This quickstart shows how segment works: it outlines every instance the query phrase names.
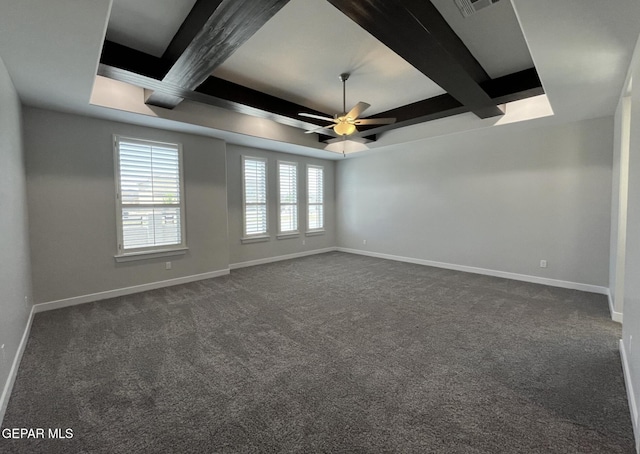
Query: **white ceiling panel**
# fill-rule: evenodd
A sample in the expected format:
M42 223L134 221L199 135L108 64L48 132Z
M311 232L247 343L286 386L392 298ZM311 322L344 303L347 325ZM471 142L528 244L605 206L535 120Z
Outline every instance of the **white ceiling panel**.
M342 87L338 75L349 71L352 75L347 84L347 109L361 100L372 105L365 116L444 93L441 88L365 31L326 1L310 0L292 0L214 72L215 76L327 113L334 113L342 110Z
M52 108L73 108L88 105L101 51L111 4L111 0L55 0L3 0L0 4L0 55L6 66L22 101L28 104Z
M318 148L304 145L309 138L299 130L233 113L228 115L204 105L187 103L174 111L160 109L147 116L112 108L100 108L88 105L111 6L111 0L4 0L0 6L0 54L22 100L31 105L126 121L139 118L148 125L216 136L232 129L243 132L223 136L234 142L242 135L252 136L256 143L269 137L272 130L287 130L287 141L298 144L289 152L300 153L299 148ZM227 62L234 64L220 70L227 78L330 113L341 109L341 87L337 75L345 70L354 73L348 87L348 105L361 100L373 104L370 113L432 96L442 91L323 0L292 0L289 4L246 44L252 51L243 57L243 47ZM532 59L535 63L554 113L553 121L571 121L613 114L640 29L640 2L633 0L606 2L599 0L512 0ZM397 129L380 143L387 145L429 136L416 127ZM465 129L458 125L462 117L476 118L469 114L440 120L430 126L435 135ZM498 61L513 58L488 37L501 28L495 23L483 38ZM487 59L475 54L489 72L521 70L517 65L510 70L487 66ZM498 11L507 0L502 0L498 5L481 11L470 19ZM154 7L148 0L126 0L132 4ZM112 100L124 94L110 91L107 95ZM148 24L148 32L162 28L156 24ZM115 26L120 20L112 15L110 25ZM218 112L215 125L211 121L213 110ZM513 38L504 32L501 40L508 41ZM461 23L472 24L460 16ZM143 104L143 96L139 95L138 103ZM183 5L184 16L189 8Z
M534 66L525 40L510 0L502 0L490 6L480 10L468 17L463 16L453 0L431 0L433 4L491 78L495 78L517 72Z
M162 55L180 26L191 10L196 0L113 0L112 12L107 31L107 39L112 41L158 57Z
M544 87L556 115L573 119L594 118L613 114L617 105L636 40L640 31L640 2L636 0L617 0L613 2L604 2L600 0L535 0L513 0L526 39Z

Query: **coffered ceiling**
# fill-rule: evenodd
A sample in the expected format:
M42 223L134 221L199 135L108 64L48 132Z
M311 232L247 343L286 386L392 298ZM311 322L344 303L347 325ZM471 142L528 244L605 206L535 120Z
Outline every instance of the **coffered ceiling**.
M592 0L536 1L502 0L465 19L453 0L176 0L169 2L149 0L59 0L6 0L0 7L0 54L23 100L27 104L220 137L230 141L326 157L323 149L332 138L303 132L327 123L298 116L301 111L327 116L342 111L340 72L352 73L347 85L347 108L361 100L372 105L363 117L397 117L395 125L363 128L357 136L371 140L370 147L385 146L435 134L478 127L490 127L513 121L514 112L538 111L541 104L547 105L546 115L562 113L565 119L613 114L638 32L638 1L618 0L614 5ZM522 102L535 101L537 108L524 108Z
M375 38L326 0L291 0L212 72L216 77L326 113L339 112L342 108L341 86L337 76L345 71L353 73L348 85L347 104L352 105L361 100L371 104L369 115L446 93L443 89ZM469 18L464 18L452 0L432 2L454 29L491 77L498 77L534 67L510 2L503 1ZM191 0L169 3L159 7L149 0L114 0L106 39L160 58L195 2Z
M455 19L462 15L453 2L442 3L439 9L430 2L411 0L363 0L356 2L341 0L221 0L198 0L194 3L172 4L166 14L183 20L164 21L171 24L170 31L156 35L149 31L157 28L157 11L133 2L115 3L98 72L103 76L140 86L148 90L145 97L147 105L173 109L186 99L266 118L306 130L328 125L326 120L299 116L304 110L320 118L348 111L335 76L349 72L349 107L360 100L375 106L366 114L397 119L392 125L362 127L352 136L375 140L378 134L409 125L470 111L482 119L503 116L505 103L544 93L510 3L504 0L466 19L483 23L487 27L505 24L507 46L502 45L501 60L486 58L491 73L503 75L494 79L447 22L446 16L460 28L479 56L497 40L489 34L483 34ZM339 137L332 129L324 129L321 138Z

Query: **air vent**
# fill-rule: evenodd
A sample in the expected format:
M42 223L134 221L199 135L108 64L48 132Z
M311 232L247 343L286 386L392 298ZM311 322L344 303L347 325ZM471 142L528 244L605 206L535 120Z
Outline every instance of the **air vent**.
M468 17L474 14L480 10L484 8L488 7L496 3L501 0L455 0L455 2L464 17Z

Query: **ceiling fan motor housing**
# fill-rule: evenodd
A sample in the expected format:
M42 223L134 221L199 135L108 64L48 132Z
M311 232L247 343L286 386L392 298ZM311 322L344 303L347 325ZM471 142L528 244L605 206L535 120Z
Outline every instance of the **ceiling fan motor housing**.
M344 138L357 132L356 125L365 124L389 124L395 122L395 118L359 119L359 117L370 105L364 102L358 102L350 111L346 112L346 81L350 78L350 73L342 73L339 77L343 84L343 110L341 114L336 114L333 119L327 118L313 114L305 113L300 113L300 115L317 119L331 121L334 123L324 127L307 131L307 133L320 132L328 129L332 129L338 135Z

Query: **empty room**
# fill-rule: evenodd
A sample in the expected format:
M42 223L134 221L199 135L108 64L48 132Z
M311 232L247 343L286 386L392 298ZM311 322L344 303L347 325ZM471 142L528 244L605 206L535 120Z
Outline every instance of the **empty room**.
M640 2L634 0L220 0L3 0L0 4L0 254L0 452L5 453L615 453L640 453L640 100Z

